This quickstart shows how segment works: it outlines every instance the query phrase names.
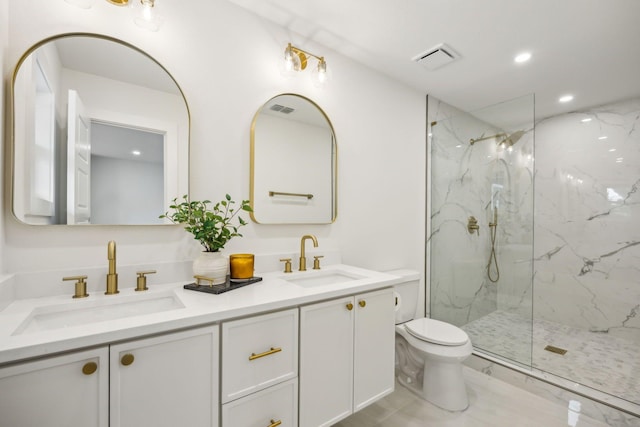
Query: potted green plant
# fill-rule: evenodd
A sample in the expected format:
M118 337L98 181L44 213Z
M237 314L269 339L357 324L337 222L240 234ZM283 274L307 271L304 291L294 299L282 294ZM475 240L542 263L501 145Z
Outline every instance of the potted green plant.
M187 194L182 197L183 201L179 203L177 198L173 200L169 211L160 216L176 224L185 224L185 230L193 234L195 240L198 240L205 249L193 264L194 275L202 276L214 279L213 284L225 283L228 272L229 259L220 252L232 237L243 237L237 230L242 226L248 224L238 215L241 211L252 212L249 200L242 200L238 208L234 207L235 203L229 194L226 194L224 199L214 204L208 200L199 201L189 200ZM238 219L237 223L233 222L234 218Z

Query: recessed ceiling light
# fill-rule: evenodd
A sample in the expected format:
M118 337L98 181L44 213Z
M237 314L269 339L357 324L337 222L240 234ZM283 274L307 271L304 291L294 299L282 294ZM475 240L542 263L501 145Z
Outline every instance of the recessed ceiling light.
M581 122L586 123L592 121L592 118L585 118L581 120Z
M137 156L141 155L141 152L138 150L133 150L131 153L132 155Z
M514 59L515 62L518 63L522 63L526 62L531 59L531 53L525 52L524 53L518 54Z
M617 150L615 148L611 148L610 150L609 148L609 152L614 152Z
M565 96L561 96L558 101L562 103L566 103L572 101L574 97L572 96L574 95L563 95Z
M609 137L607 136L601 136L597 138L600 140L605 140Z

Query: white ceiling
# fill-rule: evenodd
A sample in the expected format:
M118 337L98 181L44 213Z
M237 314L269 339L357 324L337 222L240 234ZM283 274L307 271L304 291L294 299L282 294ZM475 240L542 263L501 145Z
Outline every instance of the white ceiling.
M425 93L436 97L466 111L470 111L534 92L537 118L589 107L640 95L640 0L289 0L228 0L300 34L299 40L291 40L303 49L308 41L324 45ZM413 61L413 57L441 43L449 44L461 57L457 61L431 72ZM514 56L524 50L534 55L527 64L515 64ZM574 94L574 101L559 105L558 98L565 94ZM331 63L330 55L318 52L326 57L329 67Z
M66 68L103 77L173 94L181 95L176 84L169 74L152 59L142 52L121 43L97 37L81 36L67 36L56 39L52 42L56 47L62 65Z

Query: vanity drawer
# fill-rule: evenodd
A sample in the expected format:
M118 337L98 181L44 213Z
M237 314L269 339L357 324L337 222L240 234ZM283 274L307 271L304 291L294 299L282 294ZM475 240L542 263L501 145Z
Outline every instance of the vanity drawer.
M226 403L297 376L298 358L298 309L293 309L222 323L222 394L221 399L222 403Z
M226 404L222 406L222 427L266 427L270 426L297 427L297 379L293 379L264 390Z

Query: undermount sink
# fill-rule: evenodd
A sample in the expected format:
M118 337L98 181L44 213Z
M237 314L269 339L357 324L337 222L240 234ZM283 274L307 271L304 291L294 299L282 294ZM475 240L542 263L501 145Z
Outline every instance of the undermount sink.
M310 271L295 273L291 273L282 277L282 279L294 284L305 287L314 287L338 284L345 283L364 278L365 277L354 273L341 270L322 270L316 271Z
M27 334L89 324L93 323L149 314L184 308L182 303L174 293L164 293L159 295L148 296L136 295L123 299L117 299L108 300L113 296L99 301L75 301L68 303L34 308L30 314L14 332L13 335Z

